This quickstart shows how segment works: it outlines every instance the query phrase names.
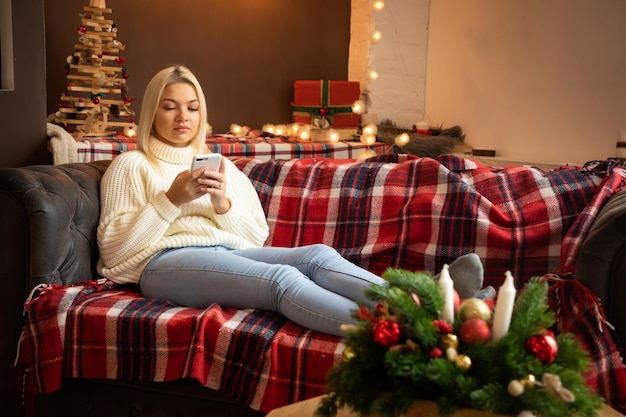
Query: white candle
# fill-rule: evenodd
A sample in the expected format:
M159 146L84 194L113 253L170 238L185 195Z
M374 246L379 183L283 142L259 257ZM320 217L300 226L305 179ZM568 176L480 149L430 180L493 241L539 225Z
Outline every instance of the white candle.
M508 333L509 327L513 308L516 294L513 277L510 271L505 272L505 280L502 286L499 288L496 303L492 328L492 338L495 342Z
M446 264L444 264L441 272L439 278L438 283L443 295L444 299L444 304L443 309L440 315L440 319L445 321L451 324L454 322L454 293L453 282L450 275L449 270L449 266Z

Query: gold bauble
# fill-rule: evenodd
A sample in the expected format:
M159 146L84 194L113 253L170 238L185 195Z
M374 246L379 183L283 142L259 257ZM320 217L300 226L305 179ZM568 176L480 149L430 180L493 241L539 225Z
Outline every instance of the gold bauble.
M356 355L353 349L349 346L348 346L344 349L343 354L343 360L344 362L348 362L353 358L356 356Z
M483 300L476 298L470 298L465 300L459 305L458 314L461 321L463 322L472 318L479 318L486 321L491 317L491 311L488 305Z
M529 374L528 376L520 381L523 386L527 387L531 387L535 386L536 379L534 375L533 374Z
M447 333L441 336L441 345L444 351L448 348L452 348L457 349L459 344L457 336L451 333Z
M455 363L458 367L464 371L468 371L472 364L471 358L468 356L463 354L459 354L455 359Z
M508 385L507 390L510 395L514 397L518 397L524 393L524 384L521 382L517 380L511 380L509 384Z

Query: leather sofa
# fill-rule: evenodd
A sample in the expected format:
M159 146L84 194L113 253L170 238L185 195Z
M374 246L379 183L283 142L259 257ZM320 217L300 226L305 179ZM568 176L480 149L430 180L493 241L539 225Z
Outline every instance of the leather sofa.
M0 169L0 274L3 285L3 300L0 304L0 406L3 415L14 417L22 415L14 362L21 329L23 304L32 288L43 283L71 284L83 277L96 276L94 268L98 256L95 233L99 212L99 182L110 161L101 162ZM224 395L200 386L193 381L179 381L171 383L136 383L108 380L68 380L61 391L37 398L36 415L93 416L161 416L260 416L264 414L241 405ZM620 340L626 340L626 305L620 299L626 292L626 206L626 191L621 191L609 199L597 217L583 244L576 263L576 277L599 296L608 319L615 327Z

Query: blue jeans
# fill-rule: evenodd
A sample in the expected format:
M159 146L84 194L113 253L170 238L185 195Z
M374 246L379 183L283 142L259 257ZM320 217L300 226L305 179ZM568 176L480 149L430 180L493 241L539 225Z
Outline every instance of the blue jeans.
M321 244L307 246L294 248L265 247L242 250L231 250L221 247L188 247L163 251L149 262L142 273L139 285L143 295L147 297L165 299L184 306L205 308L213 304L241 309L263 309L281 313L291 320L307 328L343 337L340 324L355 322L351 314L358 307L356 302L372 305L372 301L365 296L364 290L372 284L385 285L383 279L348 261L332 248Z

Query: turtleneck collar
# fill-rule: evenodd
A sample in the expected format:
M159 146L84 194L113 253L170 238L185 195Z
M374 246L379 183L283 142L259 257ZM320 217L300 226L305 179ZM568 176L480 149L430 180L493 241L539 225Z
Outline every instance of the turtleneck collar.
M191 164L192 159L194 156L194 152L193 148L189 146L183 147L174 147L161 141L155 137L151 137L149 143L150 149L155 157L159 160L167 163L179 165L187 165Z

